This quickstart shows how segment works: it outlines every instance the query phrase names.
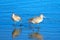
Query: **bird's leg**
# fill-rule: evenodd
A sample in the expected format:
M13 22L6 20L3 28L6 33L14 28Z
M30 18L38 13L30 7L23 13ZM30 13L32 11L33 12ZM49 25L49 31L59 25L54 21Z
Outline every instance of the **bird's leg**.
M14 29L16 29L16 23L15 21L13 25Z
M32 26L30 22L29 23L29 29L32 29Z
M20 28L19 28L22 32L22 25L20 23Z
M31 25L33 24L29 22L29 29L33 30L32 31L33 34L34 32L34 26Z
M40 27L38 23L38 29L37 27L38 32L37 30L38 34L40 31Z
M32 25L32 30L34 34L34 27Z
M31 25L30 28L32 29L32 33L34 33L34 26Z
M22 30L22 25L23 27L22 23L21 21L19 25L21 30Z
M16 26L16 22L14 22L13 26Z
M22 26L18 29L22 31Z
M40 27L37 28L39 34L40 31Z
M23 26L22 21L19 26Z

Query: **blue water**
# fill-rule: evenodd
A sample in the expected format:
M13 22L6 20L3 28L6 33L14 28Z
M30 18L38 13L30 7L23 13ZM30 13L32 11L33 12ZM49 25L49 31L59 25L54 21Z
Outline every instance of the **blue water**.
M15 28L11 25L14 24L13 20L11 19L12 13L13 12L18 15L22 17L22 22L21 22L24 26L23 25L24 28L29 27L28 24L28 19L33 17L38 16L42 13L46 16L46 17L43 22L39 24L40 28L40 33L43 37L44 40L60 40L60 0L0 0L0 40L12 40L12 32L14 29ZM32 33L31 32L31 30L24 30L23 28L23 33L22 31L21 35L20 35L14 39L17 40L33 40L28 38L28 34ZM18 28L18 27L19 26L15 27ZM19 23L18 22L18 24L19 24ZM38 25L37 24L37 26L38 26Z

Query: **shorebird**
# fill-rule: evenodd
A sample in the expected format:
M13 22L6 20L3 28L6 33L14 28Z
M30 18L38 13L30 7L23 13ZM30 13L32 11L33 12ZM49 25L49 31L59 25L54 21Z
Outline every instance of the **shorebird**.
M41 15L30 19L29 22L30 23L35 24L37 24L40 25L38 24L42 22L44 18L46 18L42 13ZM29 24L31 29L35 30L33 29L34 27ZM38 33L40 28L41 27L38 27Z
M42 40L42 35L41 35L37 33L34 33L30 35L30 38L37 38L38 40Z
M12 33L12 37L13 39L18 36L21 32L23 30L19 29L14 29Z
M34 23L32 24L37 24L42 22L43 20L43 18L45 18L43 14L41 14L41 15L30 19L29 22Z
M17 22L21 21L21 17L13 13L12 15L12 19L16 22Z
M12 16L13 22L14 20L15 24L12 25L16 26L16 21L17 22L21 21L23 19L21 17L13 13ZM22 24L18 25L21 26L22 26Z

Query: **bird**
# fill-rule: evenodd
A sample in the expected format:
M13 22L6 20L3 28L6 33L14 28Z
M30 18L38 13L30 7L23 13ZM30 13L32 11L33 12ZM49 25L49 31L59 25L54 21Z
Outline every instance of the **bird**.
M39 14L41 15L33 18L31 18L29 19L29 23L36 24L40 25L39 24L44 21L42 20L45 18L46 18L43 14ZM35 27L31 26L31 24L29 24L30 27L28 28L32 28L34 30L33 28ZM38 33L40 28L41 27L38 27ZM34 32L34 31L33 30L33 32Z
M17 22L21 21L21 17L13 13L12 15L12 19L16 22Z
M22 30L21 29L17 29L15 28L12 33L12 37L13 39L18 36L21 32Z
M21 19L22 21L22 18L14 13L12 14L12 18L14 22L13 26L14 25L15 27L17 22L21 22ZM22 25L21 23L20 24L19 26L23 26Z
M37 38L39 40L43 40L42 37L43 36L37 33L34 33L30 35L29 38Z
M33 18L29 19L29 22L34 24L38 24L42 22L44 18L46 18L42 13L41 15Z

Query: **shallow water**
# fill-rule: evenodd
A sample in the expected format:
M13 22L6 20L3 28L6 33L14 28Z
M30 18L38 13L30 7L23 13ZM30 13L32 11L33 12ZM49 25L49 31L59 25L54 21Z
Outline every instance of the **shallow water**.
M12 12L13 12L18 15L22 17L22 22L21 23L25 26L21 27L23 28L21 35L20 35L14 39L17 40L32 40L28 38L28 34L30 34L32 30L25 30L23 29L29 27L28 23L28 19L33 17L38 16L42 13L46 16L46 17L43 22L38 25L32 25L35 26L40 26L40 32L39 32L43 37L44 40L60 40L60 1L58 0L0 0L0 40L12 40L12 32L14 29L13 23L14 25L14 23L12 19L11 18ZM18 23L17 24L16 28L20 28L19 27L18 25L20 24L20 22ZM35 29L35 31L36 31L36 30Z

